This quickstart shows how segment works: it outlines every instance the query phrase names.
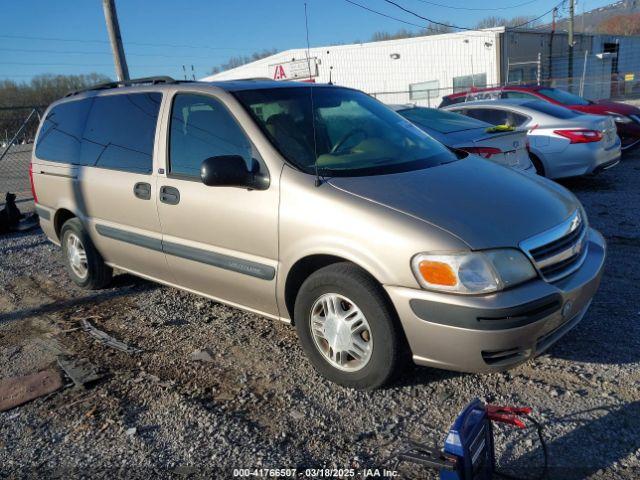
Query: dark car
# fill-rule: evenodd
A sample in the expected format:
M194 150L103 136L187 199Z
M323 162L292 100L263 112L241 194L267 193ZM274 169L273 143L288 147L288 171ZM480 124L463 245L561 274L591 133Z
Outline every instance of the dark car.
M487 88L475 88L469 91L456 93L444 97L440 105L442 107L469 101L503 98L518 98L544 100L577 111L592 114L612 116L616 124L618 134L622 143L622 151L627 150L640 144L640 108L623 103L610 101L605 99L592 101L560 89L542 86L510 86Z

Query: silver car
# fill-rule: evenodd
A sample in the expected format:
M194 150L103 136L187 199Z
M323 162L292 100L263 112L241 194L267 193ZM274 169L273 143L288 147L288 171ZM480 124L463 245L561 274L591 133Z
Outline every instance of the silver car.
M114 267L276 320L294 324L302 346L314 367L327 378L350 387L373 388L388 381L407 356L417 364L455 370L489 372L510 368L544 351L583 318L599 285L605 258L605 239L590 226L578 199L563 187L537 175L526 175L471 155L457 155L381 103L360 91L333 86L253 80L214 83L182 82L161 78L103 85L69 95L49 107L39 128L30 171L35 202L43 232L60 247L70 277L80 288L97 289L110 283ZM240 315L229 319L230 324L247 320Z
M531 159L539 174L554 179L596 173L614 166L619 162L621 153L621 141L617 135L615 123L611 117L585 114L543 101L524 99L505 99L468 102L446 107L445 110L456 112L496 125L507 125L528 129L529 146Z
M435 139L449 147L464 151L515 169L531 173L537 173L530 159L527 148L527 131L523 129L512 129L503 131L488 123L453 112L448 112L443 110L412 105L388 105L392 109L417 126Z

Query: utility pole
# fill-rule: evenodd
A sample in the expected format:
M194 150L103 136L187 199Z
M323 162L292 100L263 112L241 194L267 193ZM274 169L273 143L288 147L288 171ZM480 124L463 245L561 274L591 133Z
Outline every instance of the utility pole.
M569 12L568 35L568 89L571 93L573 81L573 65L574 31L574 0L569 0Z
M557 7L554 7L552 11L552 25L549 42L548 70L548 74L549 86L551 85L551 81L553 76L553 42L555 33L556 25Z
M103 7L107 28L109 35L114 61L117 79L120 81L124 81L129 80L129 73L124 51L114 0L102 0Z

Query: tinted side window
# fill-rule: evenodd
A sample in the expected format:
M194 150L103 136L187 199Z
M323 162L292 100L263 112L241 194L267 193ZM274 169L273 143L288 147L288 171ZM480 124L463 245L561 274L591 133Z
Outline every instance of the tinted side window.
M473 109L467 109L466 115L476 119L484 121L493 125L497 125L506 124L507 118L507 112L502 110L475 108Z
M529 93L518 91L507 91L502 93L502 98L508 98L536 100L539 98L534 95Z
M529 120L528 117L515 112L499 109L468 109L465 114L468 116L484 121L493 125L508 125L514 127L521 126Z
M543 101L533 101L523 104L527 107L532 109L552 116L557 118L566 119L570 119L582 115L581 112L574 111L567 108Z
M161 98L161 93L153 93L114 95L96 97L87 121L83 137L79 162L83 165L115 169L140 173L150 173L152 169L153 148L156 126Z
M170 129L170 148L169 171L174 174L190 176L199 178L201 163L209 157L227 155L238 155L244 158L249 169L252 163L252 147L250 142L235 120L223 105L218 101L208 96L193 94L177 94L173 102Z
M36 155L39 159L75 164L80 164L80 145L87 115L91 106L92 98L63 103L51 109L43 122L36 144Z

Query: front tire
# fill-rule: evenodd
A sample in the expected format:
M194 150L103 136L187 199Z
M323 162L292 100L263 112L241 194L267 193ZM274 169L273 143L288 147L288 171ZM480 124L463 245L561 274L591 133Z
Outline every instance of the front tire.
M401 335L394 312L384 294L382 287L364 271L355 265L346 262L329 265L315 272L307 278L301 287L295 302L294 321L301 344L313 366L320 374L329 380L344 386L360 389L374 389L389 382L398 368L402 352Z
M109 284L112 278L113 272L112 268L106 265L102 257L95 247L87 232L78 218L72 218L65 222L61 230L61 244L66 267L71 279L80 287L86 289L93 290L102 288Z

